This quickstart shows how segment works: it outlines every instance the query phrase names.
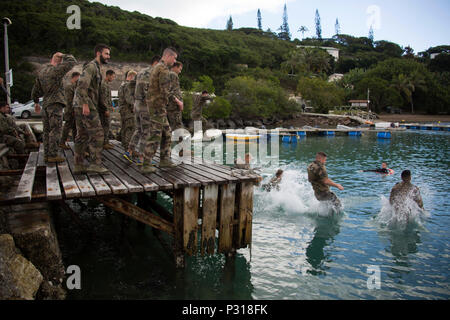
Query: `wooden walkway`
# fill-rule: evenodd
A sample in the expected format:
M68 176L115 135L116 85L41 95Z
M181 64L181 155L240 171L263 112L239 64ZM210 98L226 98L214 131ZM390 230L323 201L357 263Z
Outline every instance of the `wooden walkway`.
M77 198L95 198L106 206L166 233L173 237L173 247L177 266L184 266L184 254L195 255L200 250L201 254L229 253L248 246L251 242L251 237L253 202L253 186L263 179L258 175L252 174L223 165L208 163L198 159L190 164L178 162L178 166L174 168L159 168L159 154L154 157L155 164L159 169L156 173L142 174L136 164L132 164L123 157L124 151L118 141L112 141L114 149L103 151L103 165L110 170L110 174L73 174L74 166L73 143L70 150L64 150L65 162L45 165L42 145L38 152L31 152L24 169L11 171L10 175L17 177L9 189L0 195L0 205L48 201L59 201L64 207L64 201ZM156 202L156 193L162 191L173 198L173 208L171 212L166 210ZM134 194L138 194L138 205L134 205L128 196ZM216 247L216 228L219 236ZM8 172L2 171L0 175L8 175Z

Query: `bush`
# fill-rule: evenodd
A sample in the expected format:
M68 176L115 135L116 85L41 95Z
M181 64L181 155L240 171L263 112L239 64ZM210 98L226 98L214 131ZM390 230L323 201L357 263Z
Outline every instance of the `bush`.
M203 109L203 113L206 119L225 119L230 117L232 111L232 107L229 101L222 97L216 97L212 102Z
M304 100L310 100L312 105L317 113L328 113L329 110L335 106L343 105L345 95L345 91L341 88L337 87L334 83L330 83L325 80L318 78L302 78L298 83L297 90L301 95Z
M237 77L228 81L225 86L226 99L231 103L233 115L245 119L268 117L275 115L285 115L297 111L298 107L296 103L289 100L287 95L280 85L268 80L260 79L256 80L250 77Z

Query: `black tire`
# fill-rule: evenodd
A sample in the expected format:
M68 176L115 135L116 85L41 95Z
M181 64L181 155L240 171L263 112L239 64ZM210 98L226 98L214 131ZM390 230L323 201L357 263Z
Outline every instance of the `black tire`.
M31 115L30 111L23 111L21 115L21 118L24 119L28 119L32 116Z

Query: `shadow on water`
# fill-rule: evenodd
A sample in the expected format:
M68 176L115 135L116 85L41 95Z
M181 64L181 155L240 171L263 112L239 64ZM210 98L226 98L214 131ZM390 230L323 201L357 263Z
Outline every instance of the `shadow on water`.
M334 238L340 233L340 222L342 215L337 217L317 217L313 218L315 225L313 238L309 243L306 249L306 261L311 265L312 269L306 271L312 275L326 275L326 271L330 268L326 265L331 261L332 251L326 249L334 243Z
M81 270L81 290L72 290L68 292L68 299L235 299L251 299L253 288L251 282L250 266L245 257L238 253L233 257L227 258L223 254L201 257L187 257L186 269L176 269L172 255L160 243L150 227L145 226L118 213L108 210L95 201L72 202L68 203L79 218L78 224L70 215L63 211L59 212L56 227L65 266L78 265ZM167 236L163 236L169 244L171 239Z

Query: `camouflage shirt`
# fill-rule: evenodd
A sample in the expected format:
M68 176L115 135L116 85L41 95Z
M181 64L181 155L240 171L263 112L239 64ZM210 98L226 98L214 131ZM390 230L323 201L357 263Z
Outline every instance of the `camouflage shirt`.
M191 113L191 118L194 120L198 120L202 118L202 116L203 108L208 100L210 100L210 97L208 96L196 95L198 96L194 97L193 105Z
M104 78L101 83L101 94L100 103L98 108L100 112L112 111L112 102L111 91L109 83Z
M119 111L123 119L134 117L133 113L134 111L134 95L136 87L136 80L130 81L124 81L119 88L118 92L119 102Z
M56 103L65 104L64 96L64 92L62 80L66 73L74 67L77 62L75 58L71 55L63 55L63 62L56 66L49 63L44 66L39 72L32 90L32 99L35 103L39 103L39 98L43 95L43 108L45 108L49 105Z
M407 200L411 199L416 202L419 207L423 209L423 203L420 192L419 188L409 182L398 182L392 189L390 195L390 201L391 205L399 206L404 205Z
M0 112L0 135L1 137L5 135L16 136L20 133L24 133L22 129L19 128L15 122L14 118L11 116Z
M315 193L319 193L328 192L330 189L328 185L327 185L322 181L327 178L328 178L327 169L326 171L325 165L320 162L316 160L310 164L307 169L308 175L308 179L312 186Z
M135 101L139 100L140 101L145 101L150 81L150 75L152 68L152 66L148 66L150 67L145 68L138 73L136 77L136 85L134 97L135 97Z
M65 103L66 107L66 111L72 109L73 109L73 102L74 98L75 90L77 86L78 81L74 83L71 82L65 85L64 88Z
M91 111L98 108L101 91L101 85L102 77L100 71L100 65L95 59L90 62L84 66L82 73L78 81L78 84L75 91L75 95L73 103L74 108L80 107L81 108L83 104L88 104Z
M170 100L174 98L173 94L170 90L170 82L169 69L162 59L157 65L153 67L150 76L150 82L146 98L147 105L152 114L166 115L167 113L166 108Z
M176 73L172 71L169 72L170 84L170 95L177 98L181 101L183 100L183 99L179 82L179 78L177 73ZM168 110L174 111L179 111L179 106L173 99L169 101Z

